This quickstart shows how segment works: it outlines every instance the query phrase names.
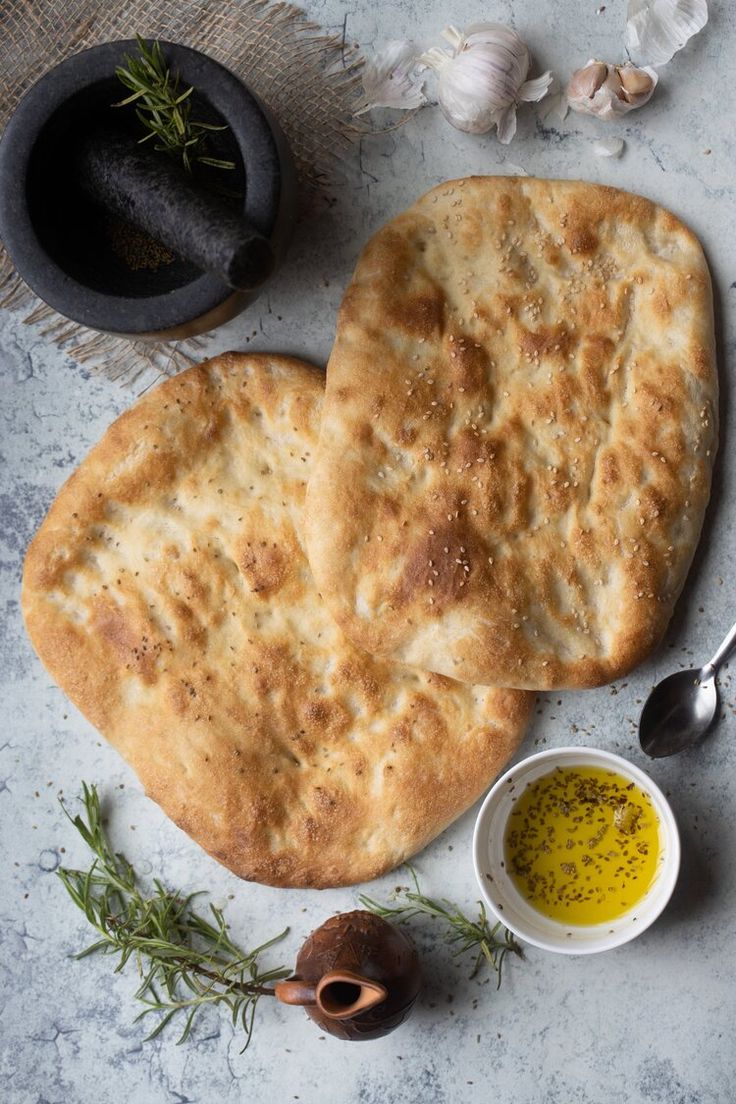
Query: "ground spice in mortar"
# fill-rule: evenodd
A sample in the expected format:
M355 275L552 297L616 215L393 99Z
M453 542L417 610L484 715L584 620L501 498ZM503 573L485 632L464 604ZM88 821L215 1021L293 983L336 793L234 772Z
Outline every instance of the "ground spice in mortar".
M146 270L153 271L174 261L175 257L172 252L146 234L130 224L115 218L106 219L105 229L113 252L131 270Z

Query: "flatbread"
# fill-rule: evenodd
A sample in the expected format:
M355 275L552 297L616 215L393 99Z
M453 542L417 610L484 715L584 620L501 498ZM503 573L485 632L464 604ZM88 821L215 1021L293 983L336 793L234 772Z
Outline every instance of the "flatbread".
M305 364L283 357L225 354L164 383L117 420L62 489L26 555L22 605L30 637L53 679L133 766L151 797L208 852L242 877L282 886L330 886L372 879L419 850L481 794L519 744L529 714L529 694L474 688L369 657L345 641L317 594L300 539L303 499L318 435L324 376Z
M581 182L476 177L436 187L373 236L358 263L340 311L336 341L329 363L321 440L307 498L307 546L317 585L346 635L373 653L476 683L542 688L595 686L624 675L654 649L665 629L696 547L709 493L716 438L717 392L710 279L699 241L670 213L637 195Z

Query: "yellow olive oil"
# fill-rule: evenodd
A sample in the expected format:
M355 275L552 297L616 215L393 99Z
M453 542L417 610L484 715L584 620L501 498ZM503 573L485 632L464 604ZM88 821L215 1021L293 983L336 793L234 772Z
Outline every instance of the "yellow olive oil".
M660 855L659 822L651 800L637 785L621 775L604 768L584 767L558 768L530 783L515 801L505 830L504 845L506 867L520 893L533 907L546 916L569 925L590 925L612 921L632 909L646 894L654 877Z

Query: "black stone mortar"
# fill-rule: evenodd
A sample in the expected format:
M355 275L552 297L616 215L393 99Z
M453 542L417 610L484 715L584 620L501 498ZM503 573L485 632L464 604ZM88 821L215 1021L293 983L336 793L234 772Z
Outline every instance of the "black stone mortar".
M80 163L84 150L110 139L102 161L127 144L139 158L154 158L172 178L172 207L182 212L182 232L197 259L212 251L212 240L221 229L223 238L243 218L254 231L253 285L281 263L292 232L296 213L296 179L290 152L280 128L263 104L228 69L193 49L161 41L160 45L168 67L179 76L179 89L194 88L191 118L228 128L209 133L207 155L236 163L233 170L197 165L198 196L188 193L192 183L165 152L152 152L152 141L135 147L143 132L133 106L112 107L130 94L115 75L115 68L139 51L134 39L100 45L71 57L43 76L21 100L0 141L0 235L19 274L37 295L58 312L93 329L143 339L178 339L203 333L231 319L255 299L263 284L236 291L222 277L155 245L151 237L131 228L118 209L106 207L81 184ZM125 253L143 249L145 265ZM144 159L128 176L145 175ZM268 264L258 251L258 241L269 254Z

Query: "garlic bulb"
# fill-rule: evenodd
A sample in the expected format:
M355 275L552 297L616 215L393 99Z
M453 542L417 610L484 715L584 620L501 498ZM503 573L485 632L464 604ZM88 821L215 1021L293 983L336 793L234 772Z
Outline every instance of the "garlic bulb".
M405 41L391 41L371 59L366 61L361 78L364 92L363 102L353 114L359 115L376 107L411 109L423 106L426 102L422 89L424 81L422 74L426 66L419 63L416 49L412 43Z
M658 81L657 73L649 67L638 68L629 63L621 66L616 66L597 60L592 60L573 74L567 88L567 102L574 111L591 114L603 119L613 119L645 104L651 97Z
M705 26L708 20L707 0L629 0L625 43L628 49L644 57L654 65L665 65L689 40Z
M443 36L451 45L452 53L439 48L430 49L418 59L438 73L438 97L440 106L447 120L460 130L472 133L484 133L496 126L499 140L506 145L516 132L516 108L520 102L542 100L553 78L549 71L534 80L526 80L531 61L529 50L515 31L500 24L486 23L472 25L464 34L451 25L443 31Z

